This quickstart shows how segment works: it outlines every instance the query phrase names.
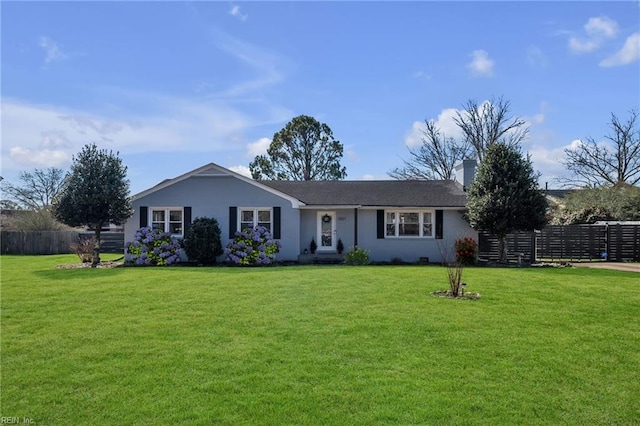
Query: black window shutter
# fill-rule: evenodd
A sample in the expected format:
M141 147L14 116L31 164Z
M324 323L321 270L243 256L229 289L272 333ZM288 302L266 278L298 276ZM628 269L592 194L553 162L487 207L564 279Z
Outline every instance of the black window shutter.
M141 206L139 209L139 220L140 228L147 227L148 225L148 207L146 206Z
M281 207L277 206L273 207L273 238L276 239L280 239L281 237Z
M380 239L384 239L385 235L384 214L384 210L377 210L377 238Z
M235 237L235 233L237 230L237 207L231 206L229 208L229 238L232 239Z
M435 238L438 239L443 239L443 210L436 210L435 213Z
M192 218L192 207L185 206L183 209L183 236L186 236L191 226Z

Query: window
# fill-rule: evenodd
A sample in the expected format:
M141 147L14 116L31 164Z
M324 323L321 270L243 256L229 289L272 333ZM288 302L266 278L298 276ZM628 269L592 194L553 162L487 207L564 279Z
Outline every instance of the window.
M386 237L433 237L433 211L386 211L385 220Z
M151 208L151 225L153 229L159 229L164 232L168 232L173 235L183 235L183 212L182 208Z
M239 208L239 229L243 230L247 228L253 228L260 226L265 228L270 231L272 230L272 208Z

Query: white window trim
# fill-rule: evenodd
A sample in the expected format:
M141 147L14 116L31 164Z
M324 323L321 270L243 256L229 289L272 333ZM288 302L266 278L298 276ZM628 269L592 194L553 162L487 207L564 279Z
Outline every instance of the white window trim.
M384 212L384 237L390 239L435 239L435 210L427 209L386 209ZM400 213L419 213L419 235L399 235L399 217ZM431 235L423 235L424 221L424 213L431 213L431 228L432 230ZM387 235L387 225L392 224L388 222L388 213L395 213L395 219L394 224L395 234L393 235Z
M171 236L180 238L184 237L184 207L153 207L149 206L148 209L148 222L149 226L153 228L153 211L165 211L165 217L164 224L166 230L170 229L169 224L171 223L170 218L170 211L181 211L181 228L182 232L180 233L171 234Z
M237 207L237 230L241 231L243 230L242 225L242 211L253 211L253 228L257 227L259 222L258 219L258 211L270 211L270 218L269 222L270 226L269 232L272 233L273 231L273 207Z

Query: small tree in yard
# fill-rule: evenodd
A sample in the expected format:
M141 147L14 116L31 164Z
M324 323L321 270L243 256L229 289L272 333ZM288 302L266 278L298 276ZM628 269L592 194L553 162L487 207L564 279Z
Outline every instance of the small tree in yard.
M84 145L80 153L74 157L70 172L66 177L64 187L54 201L54 210L57 219L70 226L92 226L95 230L95 241L92 262L92 267L96 267L100 261L100 234L103 223L109 223L120 224L132 215L133 211L129 194L129 182L126 176L127 167L123 165L117 153L105 150L99 150L95 144Z
M221 242L221 232L216 218L207 218L203 217L194 219L191 225L185 236L184 244L184 248L189 260L205 265L212 265L216 263L216 258L224 253Z
M468 198L468 218L472 227L478 230L485 230L496 235L499 239L500 261L507 262L506 242L506 235L516 230L529 231L543 227L546 222L547 201L542 192L537 187L537 177L533 170L530 158L523 157L517 146L505 143L496 143L488 147L472 184L467 194Z

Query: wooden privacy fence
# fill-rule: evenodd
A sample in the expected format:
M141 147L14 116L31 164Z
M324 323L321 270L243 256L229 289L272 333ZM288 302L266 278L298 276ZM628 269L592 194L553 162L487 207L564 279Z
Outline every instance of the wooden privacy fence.
M33 255L62 254L71 253L70 245L82 238L91 238L94 234L90 232L66 231L2 231L0 235L0 252L3 254L26 254ZM101 232L101 252L106 253L124 253L124 234L120 232Z
M538 233L536 233L536 259L579 260L588 260L590 261L606 259L607 247L607 225L571 225L567 226L548 226L544 228Z
M640 225L634 225L614 224L612 225L608 225L608 255L610 260L617 259L616 261L640 261Z
M536 260L533 256L535 253L535 234L532 232L517 232L507 235L506 241L507 245L508 261L519 261L532 263ZM499 260L499 241L497 237L485 231L479 231L479 256L484 259L495 261Z
M507 245L508 257L510 261L516 261L520 259L525 262L533 262L537 260L576 260L589 261L604 260L617 262L632 261L640 261L640 225L616 224L609 225L576 225L548 226L539 231L533 232L518 232L507 235ZM492 260L499 260L498 240L496 236L482 231L479 234L479 257Z

